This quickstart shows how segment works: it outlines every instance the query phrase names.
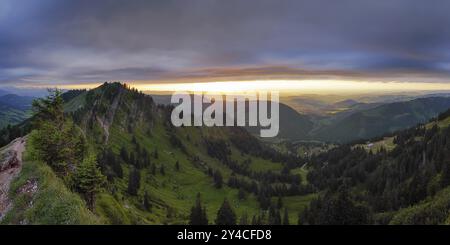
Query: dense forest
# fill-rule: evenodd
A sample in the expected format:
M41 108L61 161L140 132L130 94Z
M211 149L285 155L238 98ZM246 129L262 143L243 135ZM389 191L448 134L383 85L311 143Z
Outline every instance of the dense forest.
M450 182L450 130L447 125L438 123L448 118L449 110L428 124L397 132L392 136L395 147L389 151L382 147L376 150L369 150L354 144L343 145L311 158L311 169L308 175L308 181L322 192L320 196L311 202L310 207L299 216L299 223L306 224L440 224L449 222L448 189Z

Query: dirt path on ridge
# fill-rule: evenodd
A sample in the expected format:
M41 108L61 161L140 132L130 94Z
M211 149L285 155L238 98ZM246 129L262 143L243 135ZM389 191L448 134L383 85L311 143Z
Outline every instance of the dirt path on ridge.
M9 191L11 182L20 172L22 168L22 155L25 149L26 139L25 137L21 138L17 138L8 145L3 148L0 152L0 221L7 212L8 212L11 207L11 202L8 196Z

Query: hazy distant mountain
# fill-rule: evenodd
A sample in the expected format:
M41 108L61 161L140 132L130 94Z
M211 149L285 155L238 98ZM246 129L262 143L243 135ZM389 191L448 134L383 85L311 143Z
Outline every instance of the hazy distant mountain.
M32 102L35 98L33 97L25 96L21 96L14 94L9 94L1 96L0 97L0 103L4 104L16 109L23 110L27 110L31 108Z
M340 101L333 104L334 106L339 107L351 107L359 103L358 101L352 99L348 99L346 100Z
M322 128L314 134L313 138L317 139L342 142L358 139L368 138L378 136L388 132L391 132L413 126L419 123L425 122L450 108L450 98L444 97L431 97L429 98L422 98L404 102L399 102L384 104L374 108L357 112L349 115L327 126Z
M20 96L13 94L7 94L0 97L0 129L9 125L13 125L21 122L29 117L32 103L34 97Z
M29 116L27 112L22 110L16 109L4 104L0 103L0 129L5 127L9 125L13 125L18 123L24 120Z
M305 139L310 131L313 129L314 125L310 117L304 114L299 113L292 108L280 102L279 107L279 133L277 137L279 139ZM247 130L255 135L259 135L260 131L259 127L247 127Z

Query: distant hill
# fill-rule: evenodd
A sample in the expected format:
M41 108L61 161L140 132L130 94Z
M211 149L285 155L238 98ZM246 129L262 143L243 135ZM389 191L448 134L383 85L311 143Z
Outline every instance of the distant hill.
M313 128L314 124L310 116L298 112L294 109L287 105L283 103L279 103L280 123L280 130L277 139L293 139L291 138L300 139L304 139ZM165 105L170 105L170 95L151 95L153 99L156 104ZM255 135L259 135L260 131L260 127L245 127L249 132ZM248 111L248 108L245 110Z
M340 101L333 104L334 106L339 107L350 107L355 105L359 103L358 101L352 99L348 99L346 100Z
M298 113L297 111L290 107L284 104L279 103L279 133L276 138L279 139L302 139L306 138L308 134L313 128L314 124L309 116L302 114ZM248 131L255 135L259 135L260 131L260 127L246 127Z
M31 113L30 113L32 102L34 98L33 97L21 96L13 94L7 94L0 97L0 129L5 127L9 125L14 125L21 122L29 117Z
M409 101L384 104L377 107L357 112L349 115L333 123L318 130L312 137L322 140L344 142L359 139L369 138L413 126L419 123L423 123L436 116L440 113L450 108L450 98L444 97L431 97L427 98L422 98Z
M0 103L6 105L7 105L15 109L22 110L27 110L31 109L32 101L36 98L27 96L21 96L14 94L8 94L6 95L0 96Z

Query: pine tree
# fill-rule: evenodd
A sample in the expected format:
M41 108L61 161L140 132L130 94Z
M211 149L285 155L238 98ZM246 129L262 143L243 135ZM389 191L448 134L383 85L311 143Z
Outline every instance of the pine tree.
M36 158L46 163L59 175L68 176L68 166L80 163L83 159L86 151L85 140L81 130L76 127L73 122L64 117L62 93L58 90L49 90L50 95L45 98L33 101L33 109L35 113L33 122L37 129L31 134L30 141L34 149L33 153Z
M241 217L239 223L239 225L249 225L248 217L247 213L244 213Z
M441 184L442 187L446 187L450 185L450 160L446 160L443 165L442 171Z
M279 196L278 199L277 204L277 208L280 209L283 207L283 201L281 196Z
M247 194L245 190L243 188L239 188L238 195L239 200L245 200L247 198Z
M226 198L218 212L216 220L216 224L219 225L236 225L236 215L230 204Z
M138 190L140 186L140 173L138 169L134 168L133 169L130 173L129 178L128 189L128 193L131 195L136 196L138 192Z
M251 225L258 225L257 219L256 215L253 215Z
M77 166L76 171L74 175L74 181L75 187L84 197L87 203L87 205L90 210L94 210L95 204L95 199L96 195L100 190L100 189L107 179L103 176L98 167L95 157L93 155L89 155L80 165Z
M208 225L208 221L206 213L206 208L203 208L201 202L201 196L198 192L195 204L191 209L190 217L190 221L189 224L192 225Z
M136 166L136 161L135 156L133 152L130 152L129 157L129 161L128 163L134 166Z
M217 172L216 170L213 177L214 181L214 186L219 189L222 188L223 184L223 178L221 173L218 169Z
M152 206L149 200L149 196L147 191L145 191L143 203L144 209L147 211L151 211L152 207Z
M276 214L275 209L272 205L270 205L268 215L268 221L269 225L275 225L276 220L275 222L276 217L275 219Z
M122 147L120 151L120 155L123 161L125 162L129 162L129 155L125 147Z
M164 165L161 165L160 170L160 174L164 176L165 174L165 170Z
M284 211L283 223L281 224L286 225L290 225L289 222L289 217L287 208L285 208Z
M175 166L176 171L180 171L180 166L179 161L176 161Z
M282 223L281 215L279 210L276 210L275 214L274 225L281 225Z
M156 159L160 158L159 157L158 151L156 148L153 153L153 157Z

